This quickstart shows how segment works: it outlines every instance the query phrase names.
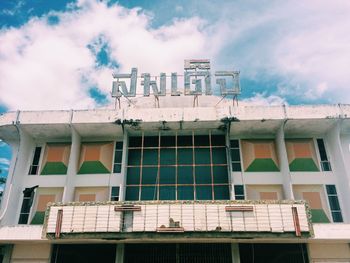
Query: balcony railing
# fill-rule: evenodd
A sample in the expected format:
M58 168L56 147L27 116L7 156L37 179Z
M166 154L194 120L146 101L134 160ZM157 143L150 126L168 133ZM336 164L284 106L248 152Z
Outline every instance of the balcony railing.
M43 235L49 238L84 238L94 237L118 239L123 238L140 237L144 235L156 237L163 237L170 232L174 238L183 236L190 237L210 237L251 238L271 236L288 237L308 237L312 235L312 227L310 223L310 213L304 202L300 201L156 201L150 202L109 202L103 203L89 202L85 203L51 204L46 213L43 231Z

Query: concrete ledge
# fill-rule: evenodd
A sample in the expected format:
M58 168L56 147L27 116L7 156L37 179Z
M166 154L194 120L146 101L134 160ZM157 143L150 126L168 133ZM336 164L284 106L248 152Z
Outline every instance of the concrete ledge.
M47 240L42 238L42 225L18 225L14 226L4 226L0 227L0 243L2 242L15 241L42 241Z
M313 224L314 233L314 237L313 240L318 241L350 241L350 224L336 223L332 223L334 224Z

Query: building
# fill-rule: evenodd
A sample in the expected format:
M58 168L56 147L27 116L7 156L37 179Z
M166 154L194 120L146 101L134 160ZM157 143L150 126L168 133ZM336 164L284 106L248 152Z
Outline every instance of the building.
M350 118L350 105L276 106L257 106L242 102L238 104L213 96L167 96L156 99L152 96L122 101L120 108L76 111L29 111L4 113L0 117L0 138L12 146L13 155L0 213L1 262L236 262L350 262Z

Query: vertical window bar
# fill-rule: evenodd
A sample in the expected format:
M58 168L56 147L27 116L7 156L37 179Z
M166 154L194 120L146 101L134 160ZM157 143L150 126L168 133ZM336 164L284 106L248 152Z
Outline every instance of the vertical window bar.
M322 139L317 139L317 143L320 157L321 162L320 160L321 166L323 171L331 171L331 167L330 163L328 159L327 153L325 147L324 140Z
M39 163L41 152L42 147L36 147L35 149L33 158L31 166L30 165L29 175L36 175L38 173Z
M340 206L339 201L337 195L336 186L334 185L326 185L326 190L328 198L330 208L333 221L334 222L343 222L343 220Z

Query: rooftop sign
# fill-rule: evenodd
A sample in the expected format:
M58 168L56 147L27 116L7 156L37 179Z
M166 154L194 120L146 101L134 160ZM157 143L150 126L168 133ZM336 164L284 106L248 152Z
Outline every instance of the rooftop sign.
M143 87L143 96L150 96L151 88L154 96L166 96L166 78L171 77L171 96L179 96L182 94L178 89L178 77L177 73L171 73L171 76L167 76L164 72L160 74L158 83L157 78L153 80L149 73L143 73L139 77L137 68L132 68L131 73L129 74L123 74L117 73L113 74L114 82L113 80L112 97L119 98L123 96L126 97L136 97L137 78L141 78L141 84ZM196 60L184 60L184 95L192 95L197 96L203 94L203 86L205 95L212 95L212 78L213 76L210 71L210 60L204 59L200 59ZM239 76L239 71L216 71L214 74L215 78L215 82L219 87L222 96L232 95L236 96L240 94ZM129 88L126 81L126 80L129 80Z

